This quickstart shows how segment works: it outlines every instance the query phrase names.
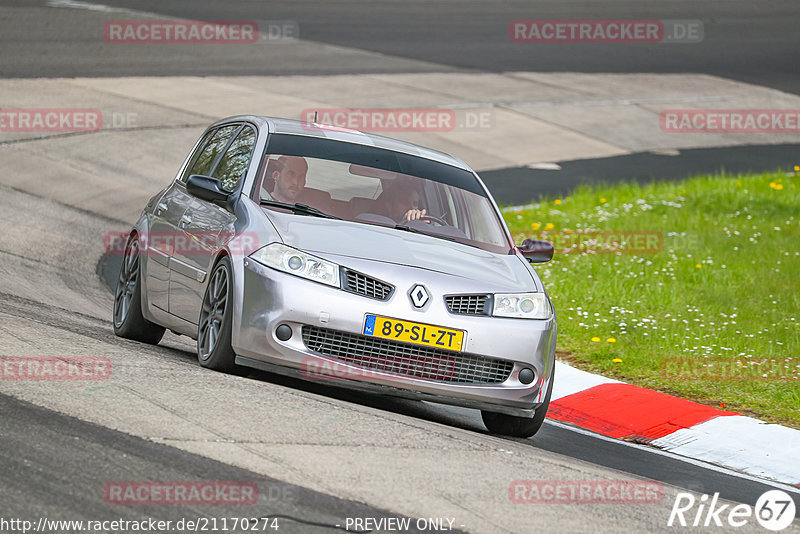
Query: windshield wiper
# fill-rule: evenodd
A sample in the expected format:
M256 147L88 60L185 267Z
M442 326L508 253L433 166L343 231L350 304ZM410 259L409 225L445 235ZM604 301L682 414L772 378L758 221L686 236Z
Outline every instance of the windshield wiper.
M436 233L430 233L419 229L404 225L395 225L394 229L425 235L446 240L461 243L461 241L451 237Z
M298 203L292 204L278 201L262 199L260 202L260 206L269 206L283 208L292 210L294 214L307 215L325 218L341 220L341 218L324 212L316 208L303 204Z

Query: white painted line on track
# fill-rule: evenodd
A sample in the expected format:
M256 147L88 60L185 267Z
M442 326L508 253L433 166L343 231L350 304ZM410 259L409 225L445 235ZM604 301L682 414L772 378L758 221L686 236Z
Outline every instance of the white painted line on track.
M81 9L93 11L108 12L120 12L135 13L131 10L122 8L117 8L105 5L86 2L75 0L49 0L46 5L49 7L60 8L64 8Z

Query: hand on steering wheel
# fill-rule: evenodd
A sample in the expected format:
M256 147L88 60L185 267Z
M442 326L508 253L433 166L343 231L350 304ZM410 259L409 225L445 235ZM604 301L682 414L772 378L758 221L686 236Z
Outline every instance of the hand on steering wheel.
M426 209L420 210L413 209L408 211L405 215L401 224L414 220L418 220L429 224L432 222L439 224L437 225L445 226L447 223L443 220L441 218L429 215L426 215Z

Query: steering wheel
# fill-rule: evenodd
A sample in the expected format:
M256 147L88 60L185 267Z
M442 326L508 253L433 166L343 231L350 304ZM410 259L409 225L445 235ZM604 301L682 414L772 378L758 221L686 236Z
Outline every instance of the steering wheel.
M425 215L413 220L425 222L432 222L437 224L441 226L445 226L448 224L444 220L438 217L429 215ZM406 218L404 218L401 224L406 224L404 223L411 222Z

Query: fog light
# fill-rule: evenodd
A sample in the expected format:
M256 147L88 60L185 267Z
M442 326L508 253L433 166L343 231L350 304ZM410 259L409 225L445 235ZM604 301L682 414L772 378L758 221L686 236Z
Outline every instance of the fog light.
M276 331L276 335L279 340L285 341L289 340L292 336L292 328L288 325L282 324L277 327Z
M528 368L523 368L519 373L519 381L524 384L528 384L532 383L535 377L534 371Z

